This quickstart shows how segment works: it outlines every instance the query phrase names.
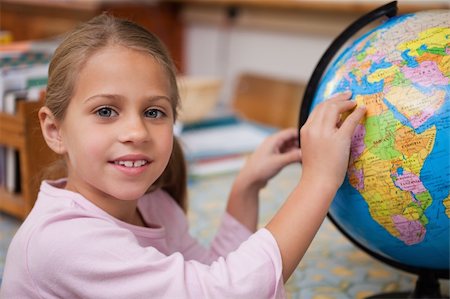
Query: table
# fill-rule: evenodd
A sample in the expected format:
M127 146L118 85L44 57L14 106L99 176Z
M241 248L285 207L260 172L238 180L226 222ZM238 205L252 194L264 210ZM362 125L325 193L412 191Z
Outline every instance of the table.
M288 298L317 299L343 299L364 298L370 295L389 292L412 291L415 285L416 277L408 273L397 270L376 260L357 248L344 237L333 225L329 220L326 218L315 238L296 271L287 283L286 287ZM188 216L191 226L191 233L195 236L206 246L211 240L219 224L221 216L225 208L227 197L236 173L229 173L220 175L191 180L189 184L189 209ZM276 211L294 187L301 174L301 165L292 165L287 167L262 190L260 196L260 226L264 225ZM448 294L449 280L441 280L442 294Z

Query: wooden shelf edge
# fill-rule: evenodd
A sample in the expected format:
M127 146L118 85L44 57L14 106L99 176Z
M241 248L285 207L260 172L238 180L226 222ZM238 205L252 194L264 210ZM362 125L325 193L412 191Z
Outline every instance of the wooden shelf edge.
M9 114L2 112L0 112L0 134L2 135L8 133L23 134L23 126L24 122L22 118L17 114Z
M9 192L4 188L0 187L0 210L10 215L18 218L23 220L24 219L26 214L25 211L25 203L21 195L19 194L13 194Z
M374 1L352 1L350 0L337 2L333 0L322 0L318 1L308 0L213 0L167 0L170 2L188 6L188 5L226 7L243 7L256 8L275 9L290 10L313 11L318 11L332 13L362 13L367 12L388 3L380 0ZM448 2L442 0L438 1L426 1L410 3L406 3L402 2L398 4L400 13L406 13L415 12L423 10L440 9L449 9L450 5Z

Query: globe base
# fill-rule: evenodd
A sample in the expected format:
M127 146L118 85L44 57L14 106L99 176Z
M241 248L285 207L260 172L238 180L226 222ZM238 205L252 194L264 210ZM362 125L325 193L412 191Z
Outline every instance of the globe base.
M413 292L400 292L379 294L365 298L368 299L425 299L448 299L448 296L442 296L440 290L440 285L436 273L431 270L424 270L419 273L415 288Z
M396 292L392 293L388 293L380 294L368 297L365 298L368 299L412 299L421 298L426 299L424 298L431 299L449 299L449 297L447 296L441 296L435 297L437 296L428 297L430 296L422 297L416 297L413 292Z
M392 293L387 293L379 294L368 297L365 298L367 299L406 299L415 298L413 297L411 292L394 292Z

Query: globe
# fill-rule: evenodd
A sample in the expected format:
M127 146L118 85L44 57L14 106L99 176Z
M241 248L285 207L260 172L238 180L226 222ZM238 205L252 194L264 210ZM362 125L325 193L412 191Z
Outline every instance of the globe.
M307 114L318 104L336 93L350 90L357 105L365 105L367 109L366 117L358 124L352 139L350 159L346 179L337 192L328 214L341 231L369 252L394 265L415 272L425 269L443 274L448 278L450 237L449 227L450 217L450 10L433 10L391 17L355 40L330 63L320 81L311 100L303 102L302 108Z

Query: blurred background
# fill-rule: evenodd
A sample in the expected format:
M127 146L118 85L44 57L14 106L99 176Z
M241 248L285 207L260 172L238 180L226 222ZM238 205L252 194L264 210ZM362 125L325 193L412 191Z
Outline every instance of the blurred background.
M368 1L242 0L0 0L0 282L8 244L21 222L31 210L39 188L41 170L56 159L42 141L35 112L42 102L46 82L47 68L51 55L64 33L103 11L137 22L160 37L167 46L179 70L179 83L182 100L182 109L176 130L185 148L190 170L189 187L191 206L189 217L193 225L191 232L205 244L209 242L222 212L229 188L235 175L247 156L268 134L279 128L297 126L299 109L306 84L318 61L335 37L360 16L390 1ZM342 237L330 223L326 220L307 257L287 287L290 298L359 298L379 292L409 289L414 288L415 277L389 268L367 256ZM302 169L297 165L286 170L263 191L262 224L269 219L296 183ZM431 0L427 1L399 0L398 5L400 14L432 9L450 9L449 0ZM448 294L448 280L442 284L443 292Z

